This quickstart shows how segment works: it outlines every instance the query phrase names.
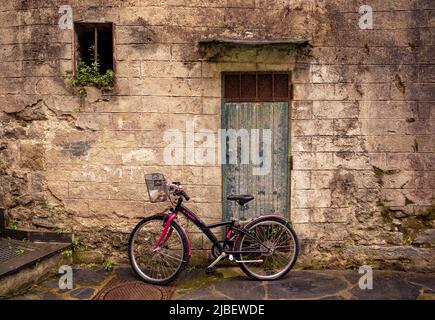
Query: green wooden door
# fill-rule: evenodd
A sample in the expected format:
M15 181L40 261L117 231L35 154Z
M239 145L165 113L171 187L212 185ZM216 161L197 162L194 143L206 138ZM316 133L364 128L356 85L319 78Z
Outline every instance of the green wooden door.
M228 139L222 142L225 146L225 162L222 166L223 178L223 208L225 218L235 217L244 220L260 215L271 213L279 213L287 216L288 212L289 194L289 164L288 160L289 134L288 102L238 102L234 103L223 103L222 129L233 129L237 131L244 128L249 134L249 163L242 165L242 145L246 146L246 141L242 142L240 137L237 146L237 150L231 147ZM253 160L252 153L255 143L252 139L252 129L259 129L258 155L265 155L265 152L271 152L270 170L264 167L266 174L256 174L254 169L260 167ZM239 206L233 201L226 200L227 196L232 194L251 194L256 198L247 204L247 208L239 211ZM230 155L237 151L237 163L228 165ZM263 129L270 129L270 148L264 143L267 138Z

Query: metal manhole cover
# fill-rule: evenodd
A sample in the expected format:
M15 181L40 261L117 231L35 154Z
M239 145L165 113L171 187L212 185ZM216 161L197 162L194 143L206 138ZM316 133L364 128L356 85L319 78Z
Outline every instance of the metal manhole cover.
M168 289L162 287L150 285L139 281L119 281L119 280L110 283L100 292L96 298L98 300L168 300L171 295Z

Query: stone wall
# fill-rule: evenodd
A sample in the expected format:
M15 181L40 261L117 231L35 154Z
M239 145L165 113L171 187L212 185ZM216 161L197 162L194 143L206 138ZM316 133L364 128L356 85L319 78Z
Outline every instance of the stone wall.
M221 170L219 166L162 166L163 131L170 128L185 130L185 120L192 119L198 128L216 130L221 126L221 71L292 71L293 97L291 108L291 144L294 166L291 176L291 219L302 241L300 267L355 267L364 263L385 268L433 270L435 155L434 2L427 0L366 1L352 0L310 1L252 0L173 0L41 1L11 0L0 7L0 206L7 208L10 216L20 220L20 227L74 231L90 251L125 258L128 233L140 217L161 210L161 206L148 203L143 173L158 171L185 184L192 197L191 207L202 212L206 223L221 219ZM114 88L103 92L89 87L83 100L64 80L73 70L73 31L58 29L59 5L71 4L75 21L113 22L115 26L116 81ZM268 50L244 50L224 55L217 61L205 60L197 42L204 38L309 40L311 48L285 55ZM362 4L372 5L374 21L373 30L360 30L358 9ZM207 256L208 241L192 230L191 234L196 261Z

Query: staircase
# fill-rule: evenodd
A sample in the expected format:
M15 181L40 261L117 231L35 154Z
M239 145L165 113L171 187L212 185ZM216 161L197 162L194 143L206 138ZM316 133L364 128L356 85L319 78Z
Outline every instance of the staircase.
M5 210L0 208L0 299L6 298L24 290L32 285L36 284L45 278L57 273L60 265L67 264L71 264L71 258L63 254L64 251L72 248L72 233L67 233L45 232L13 229L8 227L8 218Z

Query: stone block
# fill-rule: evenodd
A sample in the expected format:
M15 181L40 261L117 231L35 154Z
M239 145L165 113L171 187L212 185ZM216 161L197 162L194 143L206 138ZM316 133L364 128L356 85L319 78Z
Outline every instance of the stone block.
M47 181L47 187L55 198L62 200L68 197L68 181L62 181L60 180L65 178L59 173L58 180L52 181Z
M310 209L303 209L295 208L291 210L291 219L290 219L292 223L297 224L304 223L308 223L310 219Z
M117 60L132 60L169 61L171 58L171 49L170 45L164 44L131 44L121 45L121 44L117 46Z
M293 89L294 90L293 97L295 101L304 100L336 100L335 95L335 88L333 84L299 84L295 83Z
M144 205L143 201L131 201L109 200L94 200L89 202L89 210L90 214L94 217L105 217L109 218L111 217L134 218L139 218L145 215Z
M297 136L299 137L294 137L292 142L291 145L291 151L294 152L308 152L312 151L312 143L313 137L311 136Z
M320 136L329 135L333 135L333 124L332 120L301 120L293 120L292 125L292 132L294 136L317 135L322 135Z
M124 77L128 78L133 77L140 77L141 75L141 61L137 61L119 60L116 66L116 73L117 77Z
M365 151L363 139L357 136L356 137L352 136L312 136L312 151L317 152L363 152Z
M96 131L105 130L110 127L110 120L111 118L109 114L86 114L82 113L77 116L76 124L75 122L75 124L78 128Z
M219 115L221 111L221 106L222 104L221 99L217 98L203 98L202 105L202 113L205 114Z
M171 79L170 94L168 94L174 96L195 97L201 97L206 83L206 80L191 78L177 78L175 79ZM206 96L212 97L214 96L210 94Z
M65 206L65 208L68 213L69 214L74 217L86 218L91 217L91 215L89 209L89 202L88 200L78 199L65 199L63 202Z
M291 189L294 190L298 190L311 189L311 171L293 170L291 173L291 180L292 184Z
M337 101L312 101L313 111L313 118L326 118L330 119L337 118L357 118L359 114L359 102Z
M413 244L422 245L428 245L433 247L435 244L435 229L429 229L422 232L417 236L413 242Z
M326 189L319 190L293 190L292 195L292 203L291 201L292 208L315 208L330 207L331 203L331 194L330 190Z
M309 101L292 101L291 114L291 118L294 119L312 119L313 117L313 106L315 102Z
M406 170L412 170L421 171L430 170L434 170L435 166L434 164L435 156L430 153L390 153L386 155L386 162L388 167L393 169Z
M358 170L359 169L369 169L371 168L370 164L370 160L365 153L361 153L349 152L345 151L343 152L336 152L334 155L334 164L338 167L339 167Z
M37 171L39 170L43 170L44 166L44 155L45 153L44 146L42 143L22 142L20 144L20 167Z
M154 77L187 78L196 78L201 77L201 63L197 62L181 62L169 61L171 62L163 61L141 61L141 76L154 78Z
M330 185L330 183L334 175L334 171L330 170L313 170L311 174L311 188L316 190L321 189L328 189Z
M361 125L358 119L334 119L333 122L333 127L334 135L337 136L356 136L361 135Z
M392 135L390 136L367 136L366 141L367 139L368 150L371 152L414 152L414 137L406 135Z

